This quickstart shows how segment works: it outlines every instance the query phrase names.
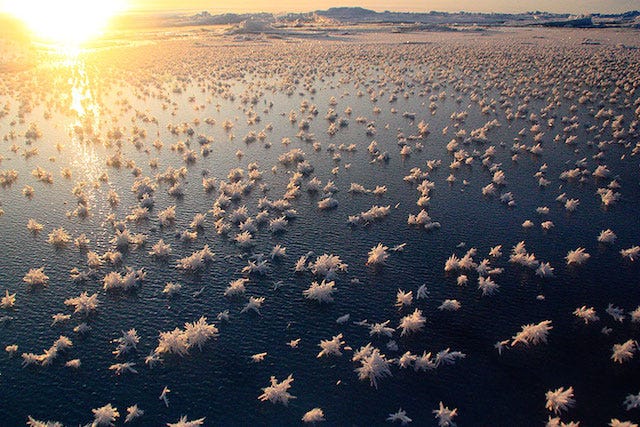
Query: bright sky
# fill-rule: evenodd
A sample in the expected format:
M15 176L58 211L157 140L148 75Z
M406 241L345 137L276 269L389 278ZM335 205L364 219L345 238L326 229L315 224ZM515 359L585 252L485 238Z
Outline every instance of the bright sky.
M79 46L86 42L99 37L114 15L128 11L145 11L194 13L206 10L213 14L229 12L294 12L309 11L344 6L359 6L380 11L386 10L419 12L438 11L456 12L464 10L470 12L504 12L508 13L532 11L536 10L561 13L579 14L588 13L617 13L633 10L640 10L640 0L381 0L246 0L242 1L218 0L0 0L0 12L7 12L22 20L37 38L68 46Z
M472 12L504 12L508 13L532 11L536 10L560 13L619 13L632 10L640 10L640 0L312 0L247 0L243 1L231 0L79 0L79 2L100 7L116 2L125 2L130 10L160 11L180 10L185 11L208 11L212 13L220 13L231 12L235 13L250 12L297 12L327 9L331 7L358 6L379 11L389 10L419 12L438 11L457 12L462 10ZM60 4L61 0L0 0L0 11L6 11L11 3L28 4L30 8L34 2L48 8ZM42 9L36 7L31 10Z
M537 10L561 13L617 13L633 10L640 10L640 0L394 0L353 0L349 1L339 0L257 0L235 1L213 0L128 0L134 9L157 10L195 10L202 11L206 10L212 13L237 12L252 12L263 11L267 12L306 11L325 9L330 7L351 6L359 6L380 11L386 10L422 12L434 10L456 12L461 10L475 12L505 12L509 13L531 11Z

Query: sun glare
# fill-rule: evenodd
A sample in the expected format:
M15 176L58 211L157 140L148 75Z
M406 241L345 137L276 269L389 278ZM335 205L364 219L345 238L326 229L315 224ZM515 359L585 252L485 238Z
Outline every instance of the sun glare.
M6 0L0 2L3 10L22 20L37 37L44 40L67 46L78 46L91 39L98 37L105 29L110 19L117 13L123 10L127 0Z

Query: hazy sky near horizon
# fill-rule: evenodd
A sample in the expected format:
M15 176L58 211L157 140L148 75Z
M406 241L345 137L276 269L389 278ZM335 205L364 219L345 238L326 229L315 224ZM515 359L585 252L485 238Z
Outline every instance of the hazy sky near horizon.
M351 6L358 6L379 11L387 10L421 12L432 11L440 11L455 12L463 10L473 12L498 12L513 13L537 10L560 13L617 13L633 10L640 10L640 0L455 0L353 0L349 1L339 0L248 0L244 1L206 0L128 0L131 8L137 10L191 10L208 11L212 13L235 12L296 12L326 9L330 7Z

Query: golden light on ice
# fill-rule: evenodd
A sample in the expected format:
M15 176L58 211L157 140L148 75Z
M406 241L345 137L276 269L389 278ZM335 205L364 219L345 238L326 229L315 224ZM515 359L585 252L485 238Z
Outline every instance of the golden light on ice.
M126 5L126 0L0 0L2 10L11 14L24 22L36 36L47 41L70 46L78 46L87 41L100 35L106 27L110 19L117 13L123 10Z

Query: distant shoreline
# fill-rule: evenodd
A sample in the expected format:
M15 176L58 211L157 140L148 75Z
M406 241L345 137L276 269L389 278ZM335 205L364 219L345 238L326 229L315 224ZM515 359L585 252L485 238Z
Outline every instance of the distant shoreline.
M272 29L292 28L323 29L340 26L371 25L398 25L397 31L403 32L413 27L436 31L456 31L461 28L532 27L575 28L621 28L640 29L640 11L630 11L618 14L603 14L575 15L537 11L511 14L507 13L445 12L406 12L378 11L356 7L338 7L308 12L274 13L261 12L251 13L211 13L207 11L195 12L189 10L159 11L127 11L113 18L110 27L114 30L140 29L161 27L166 28L215 26L239 26L241 31L258 32L268 32ZM0 37L22 27L22 23L8 15L0 12Z
M517 26L539 26L585 28L623 27L640 28L640 11L630 11L619 14L600 14L578 15L551 13L538 11L515 14L502 13L442 12L396 12L386 11L382 12L356 7L340 7L309 12L291 13L269 13L265 12L249 13L225 13L213 14L209 12L190 13L186 11L152 15L138 12L129 14L129 18L135 18L156 16L162 26L227 25L236 25L245 22L257 22L274 25L318 26L336 24L409 24L439 25ZM127 14L120 18L127 21Z

